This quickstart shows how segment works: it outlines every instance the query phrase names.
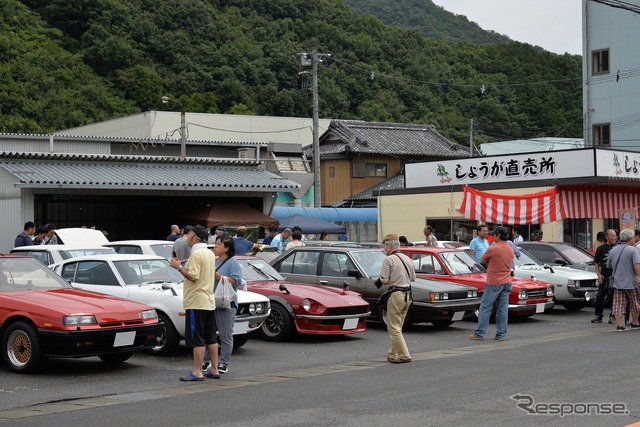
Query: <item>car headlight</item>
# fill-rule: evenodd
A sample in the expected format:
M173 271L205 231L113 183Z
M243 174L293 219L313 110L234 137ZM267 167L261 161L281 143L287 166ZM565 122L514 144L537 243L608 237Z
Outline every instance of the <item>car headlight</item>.
M302 305L305 311L310 311L311 307L311 301L308 299L304 299L302 303Z
M64 316L63 321L63 325L80 325L97 324L97 321L94 315L77 315L75 316Z
M142 311L142 318L145 320L153 319L158 317L157 313L155 309L149 309L151 310L146 310Z
M265 311L265 304L261 302L253 304L255 307L255 314L263 314Z
M444 293L430 292L430 300L433 301L447 300L450 298L449 297L448 293Z
M574 280L570 279L567 283L567 286L575 286L575 288L579 288L580 286L580 282L578 280Z
M249 306L249 312L251 315L255 315L257 311L257 304L255 303L250 303Z
M478 295L478 291L476 290L471 290L469 291L468 292L468 298L476 298Z
M524 289L520 289L519 292L518 298L521 300L523 300L527 299L528 294L526 290Z
M552 296L554 295L554 286L550 286L548 287L547 288L547 296L551 297Z

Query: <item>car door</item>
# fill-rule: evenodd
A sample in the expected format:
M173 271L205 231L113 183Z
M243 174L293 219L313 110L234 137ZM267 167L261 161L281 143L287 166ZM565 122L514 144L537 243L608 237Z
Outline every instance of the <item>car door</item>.
M349 275L349 271L359 271L350 256L348 252L336 251L326 251L322 253L322 258L319 264L319 268L318 283L342 289L345 283L349 285L350 290L357 292L363 295L367 298L367 281L366 277L354 277Z
M305 283L314 284L318 283L318 278L317 274L318 268L318 261L320 257L319 251L315 251L303 250L299 251L294 249L286 256L273 266L279 273L289 280Z
M108 262L99 260L87 260L85 261L69 262L62 265L59 272L62 277L71 282L74 287L124 298L128 298L128 291L121 285Z

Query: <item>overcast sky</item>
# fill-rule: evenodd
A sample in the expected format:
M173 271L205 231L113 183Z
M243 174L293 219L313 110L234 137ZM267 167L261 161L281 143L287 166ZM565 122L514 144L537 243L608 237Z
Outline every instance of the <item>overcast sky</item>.
M436 4L455 14L466 16L469 20L477 23L481 28L503 34L514 40L542 47L547 50L556 53L582 54L581 40L582 32L582 0L431 0Z

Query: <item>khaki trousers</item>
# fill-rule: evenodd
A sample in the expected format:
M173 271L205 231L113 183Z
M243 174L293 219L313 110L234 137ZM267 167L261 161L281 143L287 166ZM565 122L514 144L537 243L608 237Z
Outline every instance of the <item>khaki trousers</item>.
M390 295L387 306L387 329L391 342L391 346L387 356L391 358L410 359L411 357L402 333L403 324L410 304L410 300L405 301L406 292L396 291Z

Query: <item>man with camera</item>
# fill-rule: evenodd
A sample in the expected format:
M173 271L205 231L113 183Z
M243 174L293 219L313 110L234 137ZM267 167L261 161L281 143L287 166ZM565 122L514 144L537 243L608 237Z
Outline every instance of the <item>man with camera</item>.
M408 363L412 361L411 357L402 333L402 328L411 300L411 282L415 281L416 277L414 266L412 260L404 254L399 252L400 242L397 234L389 234L383 239L384 251L387 255L381 266L380 278L375 282L378 288L384 285L388 285L390 294L387 303L387 329L391 343L390 349L386 359L392 364Z

